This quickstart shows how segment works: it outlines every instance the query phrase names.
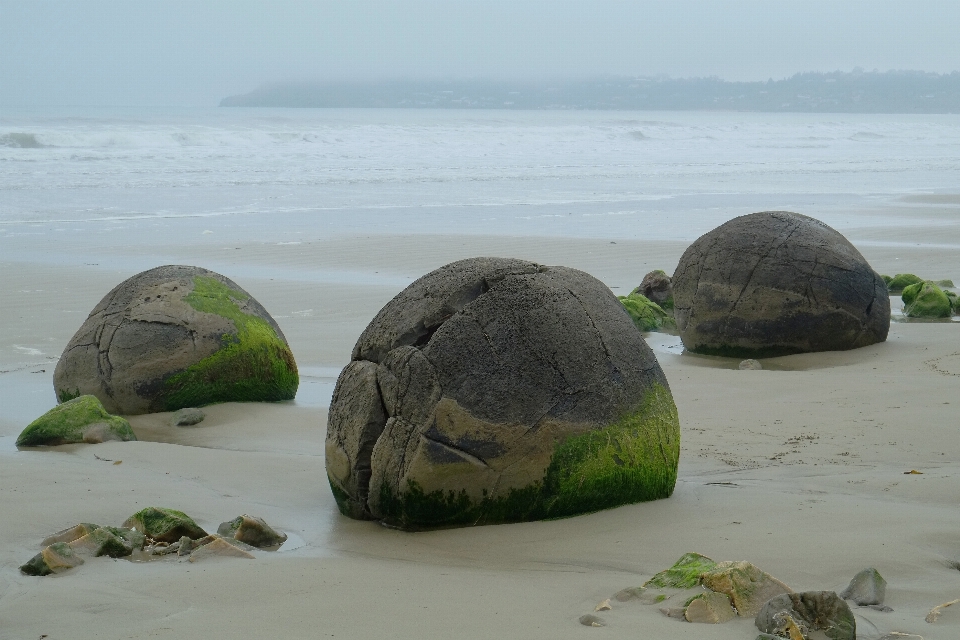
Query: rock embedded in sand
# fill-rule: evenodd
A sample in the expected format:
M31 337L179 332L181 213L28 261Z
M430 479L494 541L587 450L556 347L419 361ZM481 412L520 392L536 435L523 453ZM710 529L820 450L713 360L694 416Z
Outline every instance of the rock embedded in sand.
M888 281L887 282L889 293L898 293L903 291L908 286L918 283L923 282L923 279L913 274L897 274Z
M330 408L326 444L326 473L341 512L351 517L379 519L389 525L409 529L522 521L573 515L670 495L675 485L679 446L679 422L667 381L654 356L611 291L589 274L562 267L547 267L521 260L477 258L452 263L418 279L387 304L366 328L353 350L353 361L341 372Z
M887 286L861 255L842 235L816 219L794 213L774 210L737 217L699 238L683 253L673 278L675 320L684 346L694 352L729 356L750 357L857 348L884 341L889 330L890 308Z
M952 314L952 307L950 298L938 287L933 282L920 282L905 287L901 297L904 304L904 312L908 317L927 318L949 318Z
M58 542L44 548L41 552L19 568L23 574L33 576L45 576L54 573L61 573L84 563L84 561L67 543Z
M638 287L630 293L642 295L665 310L672 309L674 304L673 291L671 277L661 270L655 270L646 274Z
M172 426L193 426L203 421L206 417L204 412L197 408L184 408L175 412L171 417L170 422Z
M136 550L143 549L145 542L144 534L133 529L112 527L100 527L81 537L70 542L69 546L77 553L83 555L90 555L94 557L107 556L114 558L129 556Z
M747 359L740 362L738 366L738 370L762 370L763 368L760 362L754 359Z
M100 525L89 523L81 523L71 527L60 531L49 536L42 541L40 546L45 547L58 542L62 542L69 543L84 536L101 527Z
M279 546L287 540L287 535L276 531L261 518L244 514L230 521L222 523L218 528L217 533L226 538L231 538L258 548Z
M783 637L789 637L783 631L794 625L806 637L810 637L810 632L821 632L831 640L856 640L856 625L854 615L845 601L832 591L811 591L799 593L790 593L777 596L766 602L756 616L756 626L761 632Z
M713 591L729 596L739 616L744 617L754 616L770 598L786 593L792 593L791 589L751 563L744 561L731 562L725 561L700 574L700 581L703 586Z
M686 605L684 616L688 622L714 624L724 623L736 617L736 613L732 607L730 598L725 594L714 592L708 592L693 597Z
M127 279L103 298L70 341L57 364L54 376L55 392L61 403L81 394L95 394L112 413L141 414L228 401L272 401L293 399L299 382L295 360L277 323L256 300L227 277L195 266L160 266Z
M212 557L234 557L250 559L256 558L248 551L249 547L238 541L230 541L216 535L213 540L194 549L190 554L189 561L194 562L200 561Z
M840 597L845 600L852 600L859 606L871 605L881 605L885 597L886 581L875 568L867 568L857 573L847 587L840 593Z
M93 444L109 441L132 441L137 439L128 421L121 417L109 414L98 399L91 395L85 395L73 399L55 407L28 425L19 436L15 446L51 446L81 442Z
M187 536L194 540L209 535L187 515L181 511L165 508L148 507L134 514L123 523L122 527L135 529L153 540L171 543L178 541L182 536Z

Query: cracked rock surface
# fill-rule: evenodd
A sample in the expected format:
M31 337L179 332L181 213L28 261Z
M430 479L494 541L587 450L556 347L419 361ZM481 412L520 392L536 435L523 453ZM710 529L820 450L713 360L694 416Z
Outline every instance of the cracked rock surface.
M858 348L886 340L889 328L890 306L886 284L856 249L841 234L818 220L796 213L773 210L737 217L699 238L684 252L672 279L677 326L685 347L695 352L743 357Z
M614 295L601 283L584 272L511 259L475 258L449 264L415 281L382 309L358 339L351 362L340 375L329 412L326 448L327 475L340 510L349 517L375 519L409 529L529 520L576 514L672 494L679 452L679 422L665 377L653 354Z
M61 403L82 394L95 395L109 412L129 415L172 410L223 401L281 400L294 398L298 382L296 364L278 324L256 300L227 277L195 266L167 265L145 271L122 282L101 300L68 344L54 372L54 388Z

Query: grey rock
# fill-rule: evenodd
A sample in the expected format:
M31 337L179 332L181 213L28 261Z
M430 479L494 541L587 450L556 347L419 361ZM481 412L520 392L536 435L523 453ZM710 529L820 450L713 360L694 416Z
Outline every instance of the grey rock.
M170 423L174 426L193 426L202 422L205 418L205 413L201 410L197 408L186 408L176 411L171 417Z
M330 408L326 445L327 476L341 512L352 517L373 518L403 529L527 520L579 513L670 495L675 482L679 427L666 379L653 354L614 295L604 285L584 272L517 260L478 258L455 262L418 279L383 308L359 337L351 361L339 378ZM588 462L616 466L618 482L601 488L594 471L580 473ZM587 455L575 445L603 432L602 442ZM563 463L553 457L562 446L575 447Z
M881 612L892 612L893 608L886 605L878 604L872 605L864 605L860 608L866 608Z
M774 210L737 217L699 238L683 253L672 280L677 326L685 348L695 352L744 357L858 348L886 340L889 328L890 308L886 284L861 255L842 235L816 219L794 213Z
M845 600L852 600L858 605L882 605L885 595L886 581L875 568L867 568L856 574L847 587L840 593L840 597Z
M55 393L61 402L82 394L96 395L110 413L140 414L224 401L263 401L293 399L298 382L297 367L281 330L272 317L254 298L225 276L198 267L174 265L154 268L125 280L103 298L70 341L57 364L54 374Z
M579 617L579 623L585 626L596 627L601 627L605 626L605 625L600 617L590 614L586 614Z
M856 640L856 624L854 615L845 601L832 591L809 591L800 593L788 593L774 597L767 601L756 616L756 626L761 632L777 636L787 637L784 632L794 624L804 637L809 637L810 632L821 631L831 640Z
M226 538L230 538L258 548L279 546L287 540L287 535L273 529L261 518L244 514L230 521L222 523L218 528L217 534Z
M754 359L747 359L741 361L738 366L738 370L762 370L763 368L760 362Z
M671 308L673 304L673 288L671 282L671 277L661 270L656 270L646 274L638 287L635 288L632 293L638 293L665 309Z

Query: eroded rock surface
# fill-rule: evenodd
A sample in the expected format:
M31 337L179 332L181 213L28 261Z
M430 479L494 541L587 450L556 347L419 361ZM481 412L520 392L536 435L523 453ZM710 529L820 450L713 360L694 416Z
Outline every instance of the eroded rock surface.
M856 640L856 628L855 617L846 602L833 591L810 591L799 593L789 593L772 598L763 605L756 618L756 626L761 632L785 638L797 637L790 630L796 630L804 638L810 637L812 632L821 632L831 640Z
M655 270L646 274L638 287L634 289L631 293L636 294L640 294L665 309L669 309L673 308L673 290L671 281L671 277L661 270Z
M673 276L674 314L684 347L692 351L711 354L747 357L857 348L884 341L889 330L890 307L886 283L842 235L816 219L794 213L774 210L737 217L699 238L684 253Z
M277 323L255 299L226 277L196 266L161 266L133 276L116 287L101 300L67 346L55 369L54 388L61 403L83 394L95 395L111 413L134 414L164 411L225 401L267 401L293 399L299 382L295 360Z
M261 518L244 514L221 524L218 528L218 535L236 540L257 548L280 546L287 540L287 535L276 531Z
M845 600L853 600L856 604L861 606L882 605L885 597L886 581L875 568L868 568L857 573L848 586L840 593L840 597Z
M134 529L154 540L171 543L178 541L184 536L194 539L204 538L208 535L190 516L180 511L167 508L147 507L134 514L123 523L122 527Z
M701 584L708 589L729 596L739 616L748 617L755 616L768 600L781 594L793 592L786 585L749 562L743 561L724 561L700 575Z
M329 412L326 451L327 476L341 512L351 517L378 519L403 529L530 520L568 515L669 496L675 484L679 444L679 422L667 382L653 354L611 291L587 273L518 260L478 258L454 262L415 281L382 309L358 339L351 362L340 375Z

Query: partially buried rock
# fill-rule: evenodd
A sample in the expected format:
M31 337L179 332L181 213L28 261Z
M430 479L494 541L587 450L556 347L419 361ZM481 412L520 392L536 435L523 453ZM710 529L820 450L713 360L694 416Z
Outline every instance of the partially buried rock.
M725 594L730 597L739 617L750 617L756 614L770 598L793 591L788 587L748 561L718 563L715 567L701 574L700 579L703 586L714 591Z
M670 276L661 270L655 270L645 275L639 286L633 290L632 294L640 294L661 307L666 310L672 309L674 304L673 294L673 290Z
M908 286L904 289L901 297L904 304L904 312L908 317L927 318L949 318L952 314L952 307L950 299L941 289L931 282L919 282Z
M840 597L845 600L852 600L860 606L871 605L881 605L885 597L886 581L875 568L868 568L861 571L853 578L848 586L840 593Z
M171 418L171 424L174 426L193 426L202 422L205 418L205 414L202 410L195 408L184 408L175 412Z
M711 570L717 566L716 562L709 558L700 554L691 552L685 554L669 568L656 574L644 584L644 587L651 587L685 589L691 588L699 584L701 574Z
M244 514L230 521L222 523L219 527L217 533L226 538L231 538L258 548L279 546L287 540L287 535L276 531L261 518Z
M62 542L69 543L82 537L101 527L100 525L89 523L81 523L72 527L60 531L44 539L41 543L40 547L45 547L58 542Z
M98 557L106 555L115 558L129 556L136 550L142 549L145 543L145 535L133 529L110 527L101 527L69 543L69 545L76 553Z
M831 640L856 640L856 625L854 615L845 601L832 591L811 591L807 592L785 594L772 598L764 604L756 617L756 625L761 632L787 638L796 638L790 631L794 630L804 638L809 638L812 632L821 632Z
M17 439L16 446L50 446L82 442L94 444L106 441L127 441L138 440L127 420L119 416L110 415L95 396L85 395L73 399L52 409L28 425Z
M249 547L237 541L229 541L216 535L213 540L193 550L190 554L189 561L195 562L214 557L236 557L250 559L256 558L248 551Z
M738 366L738 370L762 370L762 366L760 362L754 359L747 359L740 362Z
M477 258L452 263L418 279L387 304L366 328L354 348L352 361L341 373L330 407L326 444L326 471L339 510L350 517L375 519L405 529L485 524L568 516L672 495L679 452L679 422L667 381L655 357L611 291L596 279L577 270L509 259Z
M122 527L135 529L153 540L172 543L180 540L181 536L187 536L194 540L209 535L201 528L186 514L177 510L165 508L148 507L138 512L129 518L123 523Z
M61 403L81 394L95 394L109 411L126 414L157 412L227 401L272 401L293 399L299 380L295 360L277 323L254 298L228 278L203 268L179 265L158 267L127 279L103 298L68 344L55 368L54 388Z
M890 306L886 283L843 236L820 221L796 213L775 211L737 217L699 238L683 253L673 278L675 320L684 346L691 351L718 355L748 357L858 348L886 340L889 328Z
M709 592L695 596L688 602L684 614L687 622L717 624L726 622L734 618L736 614L732 607L730 598L725 594L714 592Z
M898 293L904 290L908 286L918 283L923 282L923 279L913 274L897 274L887 282L888 288L890 293Z
M63 542L57 542L45 548L24 565L20 567L20 571L26 575L35 576L45 576L54 573L61 573L84 563L83 558L76 554L68 544Z

